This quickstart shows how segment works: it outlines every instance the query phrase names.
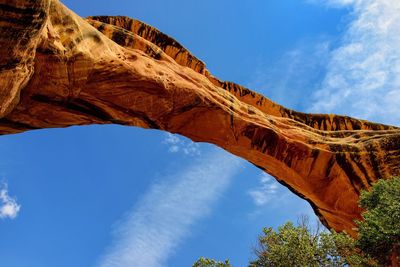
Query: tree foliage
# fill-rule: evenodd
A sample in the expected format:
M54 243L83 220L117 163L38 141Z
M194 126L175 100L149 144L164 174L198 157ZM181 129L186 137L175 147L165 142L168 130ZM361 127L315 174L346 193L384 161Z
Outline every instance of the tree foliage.
M217 261L215 260L202 257L200 259L196 261L193 265L193 267L232 267L228 260L227 260L224 262Z
M386 180L381 179L368 191L362 191L360 198L360 205L365 211L362 215L363 221L357 221L359 235L357 243L361 250L377 259L382 265L388 265L392 262L399 261L398 257L400 252L400 177L396 177Z
M249 267L266 267L270 266L279 267L294 266L298 267L329 266L352 266L356 267L377 266L399 266L400 244L400 177L396 177L386 180L380 180L367 191L363 191L360 196L360 206L365 210L362 214L363 220L357 222L359 238L355 240L345 233L339 233L322 230L320 223L313 231L309 225L308 219L303 217L296 227L292 222L288 222L278 228L277 231L270 227L263 229L263 233L258 237L258 245L255 249L256 260L250 262ZM219 262L210 259L200 258L192 267L231 267L229 261Z
M343 266L377 266L374 261L367 257L362 255L356 245L355 240L345 233L330 232L326 230L319 224L313 230L309 225L307 217L302 217L296 227L292 222L288 222L281 226L276 231L271 227L263 229L263 233L258 238L257 246L254 250L256 256L255 260L249 263L249 267L285 267L289 266L300 267L316 267L324 266L328 267ZM229 261L220 262L210 259L200 258L192 267L231 267Z
M257 259L249 264L250 267L283 266L355 266L373 266L371 260L360 255L354 241L350 236L341 233L322 231L320 225L316 230L312 231L308 225L308 221L303 219L299 225L295 226L292 222L288 222L282 226L280 226L276 232L273 228L264 228L263 233L259 238L258 243L258 247L255 251Z

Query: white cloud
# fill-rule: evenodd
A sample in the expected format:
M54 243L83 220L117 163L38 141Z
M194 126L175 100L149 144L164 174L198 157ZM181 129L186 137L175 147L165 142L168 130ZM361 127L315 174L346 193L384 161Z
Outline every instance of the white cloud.
M335 113L344 114L391 124L400 124L400 107L399 103L400 97L400 0L371 0L343 1L321 1L352 4L354 18L351 22L343 38L342 44L331 53L331 58L327 67L327 74L322 84L322 88L314 94L314 103L310 111L321 113Z
M8 187L7 183L3 183L1 184L0 185L0 219L10 218L11 219L15 219L18 214L20 210L21 206L17 203L15 198L9 196L8 191Z
M179 136L174 134L168 133L166 133L166 136L163 142L165 144L169 146L168 152L175 153L181 152L186 155L193 156L200 155L201 153L199 144L195 143L190 140Z
M212 205L224 191L241 166L239 159L222 151L218 151L193 163L188 167L162 182L153 186L137 205L116 228L115 242L101 261L99 267L117 267L136 266L157 267L164 266L167 259L187 236L191 234L191 228L198 220L210 213Z
M256 206L263 206L267 204L277 196L278 188L279 190L279 185L277 181L269 175L267 173L263 172L260 176L259 180L260 184L260 186L256 189L249 190L248 193L253 200Z

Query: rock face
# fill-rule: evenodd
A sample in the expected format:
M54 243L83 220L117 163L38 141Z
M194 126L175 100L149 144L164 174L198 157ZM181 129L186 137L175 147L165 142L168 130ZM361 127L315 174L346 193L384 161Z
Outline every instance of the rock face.
M0 0L0 134L11 134L35 129L94 124L118 124L163 130L184 135L195 141L213 143L261 168L310 203L325 225L340 231L345 230L354 234L354 219L359 218L360 210L357 203L360 190L368 188L378 179L400 174L400 129L343 116L302 113L287 109L248 89L230 82L221 81L210 74L204 64L176 41L148 25L126 17L91 17L83 20L56 0Z

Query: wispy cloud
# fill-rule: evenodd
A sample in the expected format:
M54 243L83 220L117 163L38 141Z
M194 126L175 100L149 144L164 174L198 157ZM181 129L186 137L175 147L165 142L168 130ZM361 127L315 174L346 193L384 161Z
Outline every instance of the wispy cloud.
M295 220L297 216L303 215L307 215L311 218L316 218L315 214L309 204L294 194L287 188L277 182L273 177L263 171L259 177L259 185L246 192L254 203L254 208L248 213L247 218L251 220L262 220L271 216L278 217L286 221L290 217Z
M265 94L273 100L290 108L310 112L343 114L390 124L400 125L400 70L400 1L396 0L305 0L305 2L328 7L341 8L348 8L348 23L343 35L339 41L328 36L300 41L295 47L282 55L279 61L267 66L259 66L252 80L246 85Z
M400 125L400 4L399 0L356 0L352 1L338 0L332 1L320 1L321 3L351 5L353 11L352 15L354 18L349 25L341 45L336 49L332 51L325 78L322 84L322 88L314 94L314 103L310 111L319 112L339 113L382 122Z
M201 153L200 147L199 144L195 143L190 140L183 137L181 137L175 134L167 133L166 132L166 136L163 142L163 143L169 147L168 151L172 153L176 153L181 152L186 155L193 156L200 155Z
M259 177L259 181L260 185L255 189L249 190L248 193L253 200L256 206L263 206L267 204L267 203L275 198L278 191L279 185L271 176L266 173L263 172Z
M331 38L326 36L313 39L305 39L297 43L295 47L285 52L275 63L266 65L260 64L257 68L250 82L246 83L248 87L264 94L276 102L290 108L297 109L306 109L309 105L303 98L312 94L317 88L317 86L325 73L326 66L329 61L331 42Z
M204 156L188 167L152 187L137 205L116 228L115 235L115 242L101 261L99 267L117 267L136 266L157 267L164 266L167 259L178 247L185 238L190 235L192 226L200 219L210 213L213 204L224 191L240 167L240 160L222 151L218 151L210 155Z
M8 184L4 182L4 183L0 184L0 219L10 218L11 219L15 219L18 214L20 210L21 206L22 205L19 205L14 197L9 196L8 191Z
M350 6L354 4L359 1L363 1L361 0L306 0L307 3L314 4L325 5L327 6L341 8L341 7Z

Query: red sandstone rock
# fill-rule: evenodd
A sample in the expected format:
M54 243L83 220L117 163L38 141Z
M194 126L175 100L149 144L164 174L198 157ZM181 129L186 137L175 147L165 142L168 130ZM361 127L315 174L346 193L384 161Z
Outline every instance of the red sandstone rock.
M79 17L56 0L0 0L0 134L11 134L35 129L94 124L118 124L163 130L184 135L195 141L212 143L247 160L275 177L278 181L309 202L324 224L339 231L344 230L354 234L354 219L360 218L360 211L357 202L360 190L368 188L378 179L400 174L400 132L398 128L342 116L318 114L306 114L287 109L248 89L230 82L221 81L211 75L203 63L173 39L144 23L125 17L91 17L85 20Z

